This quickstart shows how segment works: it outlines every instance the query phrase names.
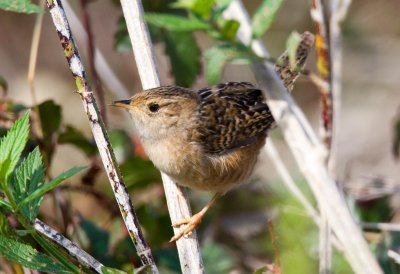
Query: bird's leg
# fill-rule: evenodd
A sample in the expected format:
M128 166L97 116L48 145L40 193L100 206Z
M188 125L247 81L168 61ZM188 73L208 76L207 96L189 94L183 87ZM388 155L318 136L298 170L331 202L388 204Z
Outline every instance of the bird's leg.
M173 237L171 238L170 242L176 241L177 240L193 231L200 223L203 217L208 210L215 202L221 195L223 193L217 192L202 210L191 217L187 219L180 220L179 222L173 224L172 226L174 227L178 227L185 224L187 225L184 230L183 230L179 233Z

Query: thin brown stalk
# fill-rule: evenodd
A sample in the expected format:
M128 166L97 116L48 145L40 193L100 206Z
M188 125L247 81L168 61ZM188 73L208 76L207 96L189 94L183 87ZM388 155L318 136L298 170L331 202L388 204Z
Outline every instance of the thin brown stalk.
M90 21L90 17L87 6L91 2L87 0L80 0L80 4L82 12L83 24L87 34L88 39L87 40L87 48L89 64L89 69L92 80L93 85L95 94L98 99L100 107L100 112L104 123L107 128L107 117L106 106L104 96L104 90L100 78L99 78L95 64L95 49L92 29Z

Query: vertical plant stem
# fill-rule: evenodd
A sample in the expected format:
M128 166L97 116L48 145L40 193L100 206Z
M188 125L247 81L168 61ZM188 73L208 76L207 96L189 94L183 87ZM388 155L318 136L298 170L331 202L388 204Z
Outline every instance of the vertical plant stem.
M122 7L128 30L132 45L135 58L143 88L147 89L160 86L160 82L155 62L152 45L146 23L144 19L144 14L142 4L140 0L121 0ZM195 274L200 273L204 273L204 268L195 231L187 238L182 238L176 241L181 267L182 273L187 274L191 273ZM175 184L166 174L162 174L163 183L168 207L172 223L175 223L182 219L189 218L191 214L190 206L183 190L183 188Z
M315 23L316 35L317 70L318 69L320 79L326 83L320 86L320 106L321 110L320 127L320 136L327 149L326 162L327 167L329 162L333 163L335 161L332 157L333 114L333 107L331 79L331 71L329 39L328 34L327 20L322 1L320 0L311 0L311 16ZM330 241L331 238L328 218L325 212L321 211L321 222L319 234L319 274L329 274L331 271L331 261L332 253ZM334 179L336 176L330 172L331 175Z
M152 273L158 273L151 251L144 238L128 192L120 174L113 150L108 138L95 98L87 80L85 71L77 48L72 35L69 24L60 0L47 0L47 4L56 29L68 63L77 87L77 91L81 98L86 113L88 117L92 132L98 148L107 175L129 234L136 248L137 253L140 258L143 265L150 267Z

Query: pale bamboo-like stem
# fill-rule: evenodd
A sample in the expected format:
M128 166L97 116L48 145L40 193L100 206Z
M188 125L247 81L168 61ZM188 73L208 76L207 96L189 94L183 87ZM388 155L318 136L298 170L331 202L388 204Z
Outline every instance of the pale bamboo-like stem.
M126 22L134 53L137 66L142 83L143 89L147 89L160 86L160 82L153 52L152 44L144 18L144 14L142 4L140 0L133 1L131 0L121 0L121 4ZM168 207L172 223L176 223L181 220L189 218L191 214L190 206L187 199L183 188L175 184L166 174L162 174L162 178ZM194 231L188 238L182 238L176 241L181 267L182 273L204 273L204 269L196 234ZM175 233L180 230L174 228Z
M324 12L322 0L311 0L311 16L315 23L316 35L317 68L321 79L326 84L321 86L326 88L320 90L320 136L328 151L325 163L329 168L329 162L333 167L335 164L335 160L332 156L336 156L336 152L332 155L332 144L334 120L332 93L330 52L327 22L328 21ZM319 274L328 274L331 272L332 262L332 250L330 242L331 235L328 218L323 210L321 210L321 223L319 233ZM335 179L336 175L330 171L330 175Z
M400 254L392 250L388 250L387 254L388 256L389 257L395 261L395 263L399 264L400 266Z
M264 91L267 98L267 102L273 115L277 121L292 152L301 170L308 182L318 202L321 209L326 212L332 228L337 237L344 249L344 253L355 273L364 274L376 274L383 273L371 252L360 230L355 223L334 181L330 176L324 162L326 158L327 151L316 136L304 115L288 93L282 83L275 71L273 65L266 61L264 64L254 64L254 73ZM237 0L234 0L224 14L228 18L234 18L241 23L238 33L238 37L242 42L249 44L251 40L251 27L250 20L241 2ZM267 57L268 53L261 41L257 40L250 44L254 52L262 57Z
M90 126L100 154L107 175L129 234L135 246L137 253L140 258L143 265L149 267L152 273L158 273L150 248L145 241L128 192L122 179L113 150L108 138L95 98L87 80L85 71L77 48L72 35L69 24L60 0L47 0L47 4L67 60L77 86L77 92L81 97L84 108L89 120Z
M83 265L88 268L97 272L98 273L102 273L102 267L105 266L94 258L71 241L58 232L47 225L40 220L36 218L34 225L34 229L55 243L60 246L68 252L68 254L74 257Z
M338 145L338 131L340 127L341 100L342 88L342 38L340 25L346 16L352 0L330 0L331 8L330 7L331 13L329 23L329 33L330 39L329 43L330 49L331 77L331 85L333 116L331 150L331 155L328 163L328 167L331 174L336 174L336 161Z

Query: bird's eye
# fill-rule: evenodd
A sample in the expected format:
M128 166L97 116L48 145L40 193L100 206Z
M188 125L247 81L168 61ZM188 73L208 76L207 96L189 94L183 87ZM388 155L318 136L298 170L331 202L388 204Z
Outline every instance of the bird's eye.
M158 111L160 107L158 104L150 104L149 106L149 110L154 113Z

